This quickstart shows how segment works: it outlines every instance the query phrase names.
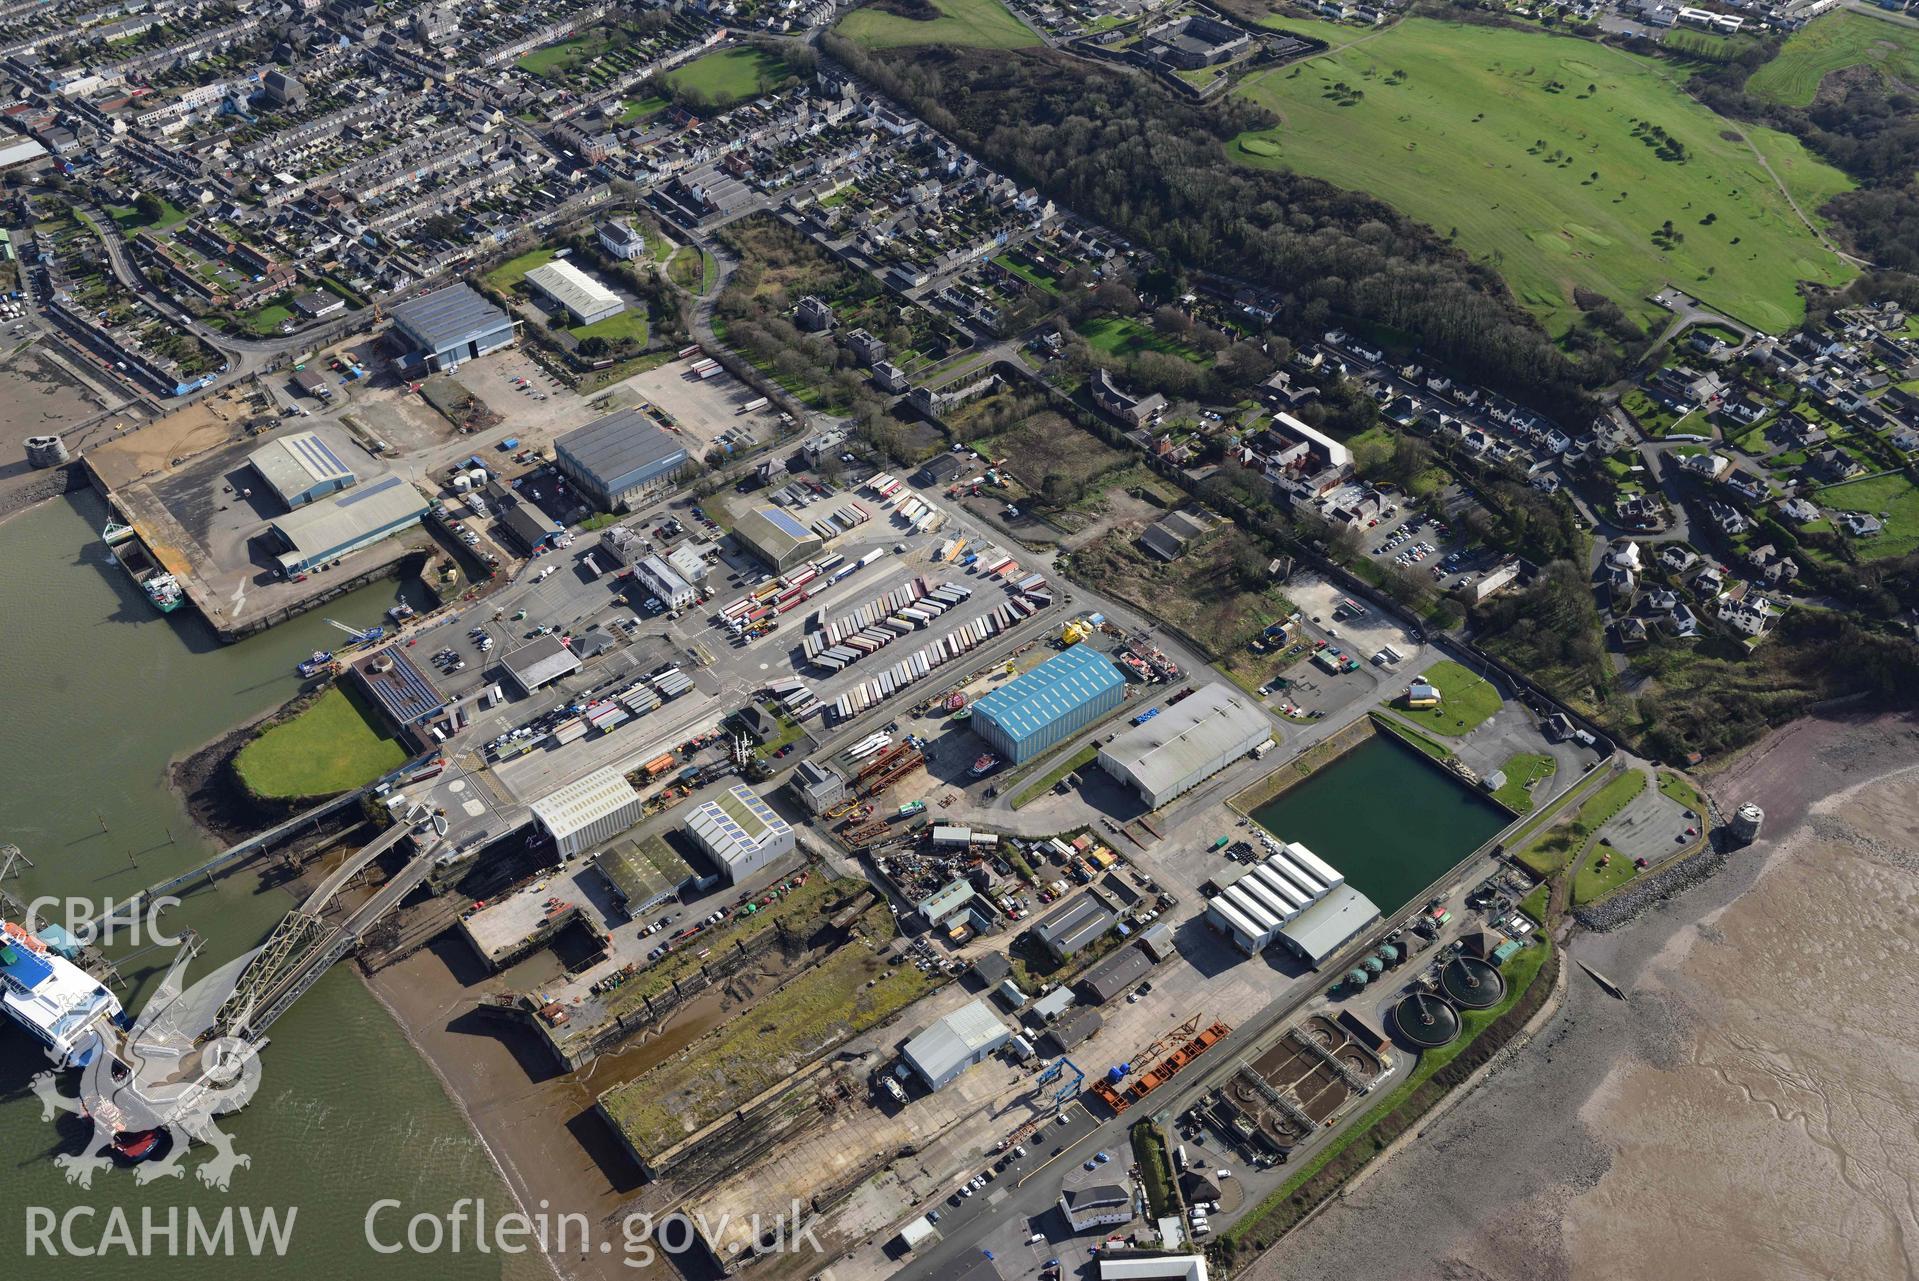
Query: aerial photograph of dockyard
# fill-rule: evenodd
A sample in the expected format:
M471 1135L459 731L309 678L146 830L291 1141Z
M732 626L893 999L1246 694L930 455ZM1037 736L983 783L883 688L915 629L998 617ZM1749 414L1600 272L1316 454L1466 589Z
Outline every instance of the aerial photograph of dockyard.
M35 1279L474 1281L1418 1281L1919 1279L1919 8L1894 0L782 0L389 0L0 0L0 1121L0 1261Z

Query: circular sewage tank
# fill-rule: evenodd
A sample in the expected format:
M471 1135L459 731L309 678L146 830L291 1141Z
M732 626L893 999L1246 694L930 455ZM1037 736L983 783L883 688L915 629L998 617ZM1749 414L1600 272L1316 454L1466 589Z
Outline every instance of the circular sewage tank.
M1460 956L1448 963L1441 972L1440 981L1442 991L1455 1004L1468 1009L1486 1009L1498 1004L1505 994L1505 982L1497 967L1476 957Z
M1460 1020L1458 1012L1450 1003L1435 994L1416 992L1402 999L1394 1008L1393 1017L1400 1035L1407 1042L1421 1049L1436 1048L1451 1043L1460 1034Z

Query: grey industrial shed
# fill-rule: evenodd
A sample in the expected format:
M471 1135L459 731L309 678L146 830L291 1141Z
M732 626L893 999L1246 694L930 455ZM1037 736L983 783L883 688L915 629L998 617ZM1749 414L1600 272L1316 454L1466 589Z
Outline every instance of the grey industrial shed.
M468 286L460 284L399 303L391 308L395 332L407 347L402 366L419 366L428 371L445 371L511 344L516 336L512 317Z
M1055 908L1033 926L1033 936L1057 959L1063 961L1104 934L1116 924L1118 918L1089 894L1082 894Z
M969 1067L982 1061L1011 1038L1012 1032L983 1000L977 999L947 1015L911 1039L902 1051L902 1060L934 1090L941 1089Z
M603 510L611 511L630 506L634 501L671 483L687 465L688 455L684 446L639 409L625 409L593 421L555 441L555 465Z
M1088 970L1079 981L1079 990L1092 1004L1104 1004L1122 996L1151 971L1153 962L1139 947L1128 946L1101 961Z

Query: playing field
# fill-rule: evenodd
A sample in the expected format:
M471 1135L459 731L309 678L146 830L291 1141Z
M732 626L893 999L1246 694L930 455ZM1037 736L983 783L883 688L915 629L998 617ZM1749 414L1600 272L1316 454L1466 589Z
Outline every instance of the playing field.
M943 16L932 20L913 19L872 7L857 10L842 20L838 29L842 35L866 47L881 48L930 44L985 48L1017 48L1040 44L1039 37L996 0L929 0Z
M1607 295L1644 322L1661 314L1647 298L1670 282L1763 331L1784 332L1803 318L1796 282L1843 283L1855 274L1800 223L1753 149L1791 161L1778 172L1808 214L1848 184L1842 175L1789 145L1783 136L1726 121L1678 92L1657 63L1593 43L1536 33L1408 19L1379 37L1314 59L1247 77L1239 90L1276 112L1280 127L1240 137L1228 148L1237 160L1259 167L1290 168L1372 193L1428 224L1501 272L1516 296L1556 334L1575 320L1574 289L1580 287Z
M1757 70L1747 81L1747 89L1757 97L1795 106L1809 106L1826 74L1856 66L1867 66L1908 85L1919 84L1919 28L1856 10L1842 10L1816 19L1787 39L1777 57Z
M790 74L790 70L781 59L756 49L734 48L705 55L666 74L665 81L674 88L703 94L713 103L720 105L753 97Z

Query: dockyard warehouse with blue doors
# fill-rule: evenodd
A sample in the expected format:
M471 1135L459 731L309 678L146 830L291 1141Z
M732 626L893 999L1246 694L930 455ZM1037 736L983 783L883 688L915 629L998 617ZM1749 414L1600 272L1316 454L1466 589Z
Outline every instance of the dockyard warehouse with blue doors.
M1126 676L1110 659L1086 643L1071 647L980 699L975 705L971 725L1005 759L1018 765L1065 741L1121 705L1125 698Z
M419 522L428 509L428 502L409 483L397 476L390 476L330 499L300 507L274 520L270 526L288 550L278 558L282 571L290 577L360 549Z
M619 511L674 484L688 466L688 453L679 440L663 431L649 416L637 409L626 409L596 420L555 440L555 464L601 511Z
M511 345L517 336L511 316L463 283L403 302L391 308L395 334L405 350L400 360L401 369L413 373L450 371L464 362Z
M289 509L301 507L353 486L357 479L333 445L317 432L305 431L274 440L248 455L249 466Z

